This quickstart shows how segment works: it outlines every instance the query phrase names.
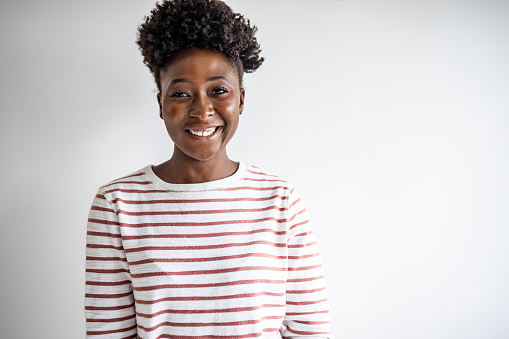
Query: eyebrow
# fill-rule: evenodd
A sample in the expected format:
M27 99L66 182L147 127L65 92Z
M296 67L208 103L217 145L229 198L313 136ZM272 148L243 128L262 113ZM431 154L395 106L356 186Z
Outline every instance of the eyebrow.
M208 81L221 80L225 80L227 82L231 85L231 83L223 76L212 76L214 77L210 77L205 80Z
M177 79L173 79L168 85L168 88L172 86L173 84L178 83L190 83L190 80L185 78L175 78ZM229 83L228 84L232 85L231 84L224 76L212 76L214 77L209 77L205 79L207 81L224 80Z

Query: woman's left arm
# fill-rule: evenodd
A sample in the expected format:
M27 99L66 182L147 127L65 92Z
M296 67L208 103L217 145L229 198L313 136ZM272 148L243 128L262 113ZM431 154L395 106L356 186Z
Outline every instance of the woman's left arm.
M330 316L321 263L314 233L305 205L297 192L294 188L291 188L288 204L288 272L286 294L286 313L283 323L282 335L286 338L331 338L330 327Z

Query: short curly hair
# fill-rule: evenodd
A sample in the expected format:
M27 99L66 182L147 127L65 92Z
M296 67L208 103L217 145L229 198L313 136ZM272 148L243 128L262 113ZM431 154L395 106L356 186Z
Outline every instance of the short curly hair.
M261 50L255 36L257 29L255 25L251 26L250 21L238 13L234 13L230 7L220 0L164 0L159 2L140 26L138 32L137 43L144 59L144 63L150 70L154 77L158 90L160 91L161 73L170 60L185 50L194 47L213 50L225 56L235 68L239 76L239 83L242 87L243 72L252 73L261 65L264 60L260 55Z

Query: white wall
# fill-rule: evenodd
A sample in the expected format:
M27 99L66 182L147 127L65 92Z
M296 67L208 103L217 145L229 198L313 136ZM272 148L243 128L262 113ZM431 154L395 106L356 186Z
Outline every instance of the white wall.
M238 133L231 144L230 155L289 178L299 189L311 212L320 246L328 286L336 337L361 339L452 338L507 338L509 334L509 175L509 2L501 0L448 0L250 1L232 0L227 3L256 23L266 62L257 73L246 76L247 102ZM157 114L154 86L134 42L137 26L154 5L152 1L91 0L83 1L44 0L30 1L1 0L0 5L0 97L1 221L0 338L77 338L85 336L83 306L85 230L88 209L97 187L112 179L169 157L173 147Z

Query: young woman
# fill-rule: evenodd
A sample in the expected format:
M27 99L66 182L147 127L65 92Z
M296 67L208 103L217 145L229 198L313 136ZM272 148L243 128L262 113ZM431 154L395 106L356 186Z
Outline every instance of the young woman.
M314 235L303 202L290 183L253 166L229 159L225 148L236 131L244 105L243 73L255 71L263 62L255 35L256 28L220 0L176 0L159 3L139 29L138 45L155 79L158 90L159 113L174 144L172 159L156 166L149 166L101 187L94 200L88 219L85 306L87 322L87 337L130 338L313 338L330 338L329 315L322 273Z

